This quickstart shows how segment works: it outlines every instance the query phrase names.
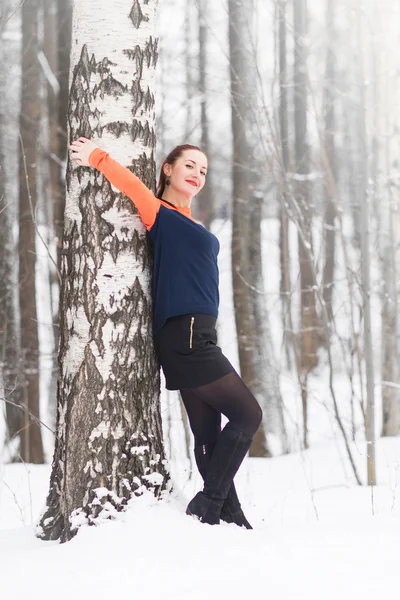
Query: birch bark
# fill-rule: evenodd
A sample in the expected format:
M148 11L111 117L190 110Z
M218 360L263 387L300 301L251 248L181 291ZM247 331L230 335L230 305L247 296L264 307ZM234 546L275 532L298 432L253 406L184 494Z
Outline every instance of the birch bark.
M68 540L74 535L81 523L96 523L122 510L130 498L148 489L158 496L167 484L159 405L160 382L158 365L153 348L151 290L151 259L144 227L131 202L113 189L100 173L67 164L67 192L62 257L57 435L48 501L37 532L41 538ZM155 32L157 1L116 0L111 11L108 0L76 0L73 10L70 94L68 121L71 140L83 135L96 141L122 163L131 168L152 189L155 183L155 129L154 91L158 44Z

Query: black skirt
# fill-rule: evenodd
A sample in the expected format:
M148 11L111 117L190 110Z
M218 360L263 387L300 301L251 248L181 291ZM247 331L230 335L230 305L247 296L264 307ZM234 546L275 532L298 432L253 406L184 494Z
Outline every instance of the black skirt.
M166 389L171 390L176 390L201 386L212 382L235 370L229 361L223 354L220 348L217 344L216 319L213 315L205 314L187 314L169 318L155 338L156 351L166 379Z

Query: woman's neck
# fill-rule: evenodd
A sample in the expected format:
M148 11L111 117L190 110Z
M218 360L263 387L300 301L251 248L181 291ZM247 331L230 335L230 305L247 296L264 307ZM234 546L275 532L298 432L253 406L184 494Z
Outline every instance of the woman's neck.
M162 195L161 199L174 206L183 208L183 207L187 208L191 208L192 197L188 197L187 195L180 193L168 187L166 187Z

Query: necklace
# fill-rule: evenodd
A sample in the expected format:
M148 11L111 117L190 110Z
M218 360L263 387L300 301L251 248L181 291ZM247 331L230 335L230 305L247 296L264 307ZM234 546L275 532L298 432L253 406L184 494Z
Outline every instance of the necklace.
M177 209L177 206L168 201L167 201L163 199L161 199L163 203L164 202L168 204L174 208Z

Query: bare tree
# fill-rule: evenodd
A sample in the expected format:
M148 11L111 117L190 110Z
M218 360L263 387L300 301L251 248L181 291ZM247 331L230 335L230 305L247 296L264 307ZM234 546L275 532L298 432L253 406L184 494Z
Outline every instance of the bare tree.
M18 190L14 183L17 169L16 165L19 87L19 79L13 76L13 68L19 59L19 49L12 36L7 35L12 25L7 20L12 10L12 3L5 1L2 5L0 23L0 33L2 37L0 48L0 63L1 67L0 82L0 405L6 414L6 441L9 442L20 431L21 411L16 405L21 405L21 389L19 385L19 344L17 310L17 275L18 255L13 233L13 227L17 217L16 209ZM10 447L9 457L13 458L15 451ZM21 20L16 19L16 30Z
M332 299L334 279L335 255L335 217L336 213L334 193L334 188L331 184L331 178L336 178L337 174L335 143L336 120L335 115L335 51L334 47L335 41L335 0L327 0L326 9L326 30L327 42L324 97L325 121L325 132L324 147L326 159L329 165L330 174L326 173L325 190L324 240L325 242L323 278L323 296L330 319L332 319Z
M40 114L39 86L38 37L38 0L32 0L22 5L22 37L24 50L22 54L22 85L20 127L20 158L19 162L20 180L19 233L19 297L21 320L21 379L23 383L23 402L27 409L21 433L21 456L25 462L42 463L44 459L41 433L37 420L39 416L39 356L36 301L35 268L36 261L35 238L36 234L34 221L37 202L37 173L36 169ZM32 419L31 414L37 419Z
M398 309L397 290L398 276L396 266L396 249L399 245L398 241L399 237L395 227L396 217L396 203L393 196L390 163L389 138L386 145L387 185L381 202L380 239L381 265L383 281L381 296L382 342L382 356L381 361L382 383L382 436L397 436L400 432L400 381L399 356L397 344L398 318Z
M293 329L291 321L291 294L290 271L289 234L289 221L287 207L287 201L288 187L287 176L290 166L289 134L288 125L288 83L286 29L287 7L287 0L277 0L277 15L279 54L279 90L280 94L279 105L279 116L280 150L281 154L280 161L280 235L279 241L281 276L280 287L282 307L282 318L285 340L285 345L288 364L290 364L289 342L294 340L290 333Z
M228 4L229 12L229 39L233 145L233 193L232 216L232 274L234 303L241 376L263 406L263 402L257 351L257 338L258 334L253 307L253 298L249 278L250 266L249 247L251 243L250 218L248 207L251 198L249 161L250 147L248 143L246 127L249 123L249 108L243 90L246 89L249 74L248 65L248 55L249 49L245 47L245 42L248 38L250 25L249 20L252 1L242 2L235 0L230 0ZM256 453L261 456L268 453L263 428L261 427L254 442Z
M397 264L400 245L400 237L398 227L399 213L398 204L396 198L398 191L395 183L396 175L393 171L393 167L397 162L392 159L391 146L397 141L395 127L391 124L388 110L385 117L385 125L386 135L384 153L386 172L386 184L382 192L382 198L380 210L380 253L382 277L381 302L381 318L382 322L381 345L382 411L382 436L395 436L400 434L400 372L398 336L399 326L398 282L399 276ZM388 79L386 76L385 81L385 97L390 97Z
M69 81L71 38L72 16L72 0L57 0L57 77L59 85L58 106L57 136L58 144L57 155L60 167L59 172L59 183L60 191L55 208L55 213L54 217L55 225L56 241L58 252L58 258L57 263L60 269L65 199L64 164L66 160L68 139L67 136L67 121L69 90Z
M228 3L229 11L229 35L233 149L233 193L232 216L232 269L233 291L240 366L242 378L259 401L264 411L264 421L255 438L250 452L252 456L264 456L281 451L283 421L279 412L282 408L276 364L272 349L262 281L261 244L261 226L263 195L258 192L253 195L252 190L257 188L258 176L253 172L255 160L254 149L248 139L254 127L254 108L251 104L247 90L254 86L254 49L251 43L252 29L251 22L254 12L253 0L243 2L232 0ZM275 442L274 448L267 443L269 435Z
M88 169L76 168L69 163L67 173L67 195L63 238L57 431L55 450L47 506L41 519L38 534L41 538L69 540L82 522L94 523L123 509L128 499L148 488L158 495L165 486L168 478L165 469L159 403L160 377L152 339L151 260L145 230L130 201L115 192L104 178ZM131 0L117 0L110 12L107 0L101 0L94 14L91 1L75 0L73 17L72 75L68 118L70 138L75 139L80 135L92 138L102 137L102 144L128 166L152 189L155 183L154 79L158 50L158 41L154 34L157 0L132 4ZM106 14L108 36L98 36L99 22L103 28Z
M307 22L308 18L306 0L294 0L294 38L295 45L294 68L294 101L295 157L295 192L296 200L301 212L300 216L303 235L298 235L300 275L301 315L300 345L301 357L301 385L304 431L303 441L304 447L308 446L307 379L309 372L317 365L317 350L320 342L319 338L318 319L311 261L313 244L312 237L312 225L313 207L309 189L310 155L307 137L307 92L308 88L307 71L307 51L306 44Z
M376 482L375 443L375 401L373 349L371 327L371 303L370 262L369 209L368 186L368 143L365 118L366 107L365 90L365 79L362 53L358 57L357 81L359 93L359 115L357 124L358 136L362 153L360 165L359 205L361 209L361 264L364 332L364 346L367 390L366 421L367 461L367 469L368 485L374 486ZM363 48L362 20L363 20L361 7L357 7L357 43L359 51Z
M198 0L199 46L199 83L200 107L201 129L201 148L209 157L210 153L209 128L209 122L207 108L207 80L206 76L207 70L207 28L205 18L208 8L208 0ZM212 177L209 175L207 185L201 193L197 202L197 215L207 229L210 229L214 211L212 199Z

